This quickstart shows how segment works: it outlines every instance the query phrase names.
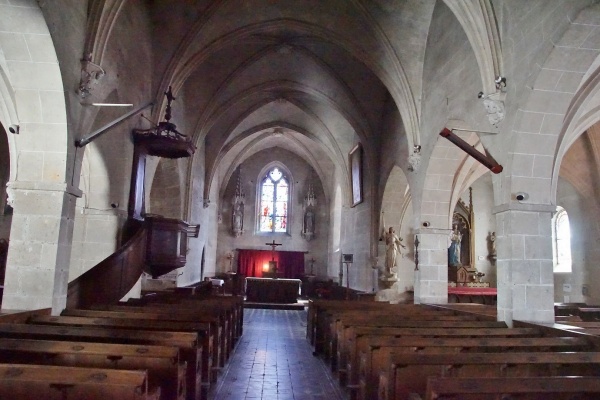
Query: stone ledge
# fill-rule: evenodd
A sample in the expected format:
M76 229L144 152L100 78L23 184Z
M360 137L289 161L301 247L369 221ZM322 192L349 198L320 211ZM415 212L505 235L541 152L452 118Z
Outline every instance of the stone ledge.
M11 181L7 183L7 189L18 190L22 190L24 191L29 190L44 191L65 192L79 198L82 197L83 192L78 188L64 182L47 182L39 181L41 182L31 181Z
M512 211L539 212L556 212L556 205L546 204L520 203L516 202L512 202L510 203L506 203L493 207L492 214L498 214L503 212Z

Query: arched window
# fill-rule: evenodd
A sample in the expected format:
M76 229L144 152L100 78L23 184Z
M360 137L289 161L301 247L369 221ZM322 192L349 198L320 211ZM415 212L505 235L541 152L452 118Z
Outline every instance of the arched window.
M259 228L259 232L280 232L284 233L288 231L289 207L290 188L288 179L284 175L279 168L275 167L267 172L265 177L261 180L260 191Z
M571 272L572 270L571 266L572 262L571 255L571 246L570 227L568 215L565 209L559 207L553 221L554 251L554 272Z

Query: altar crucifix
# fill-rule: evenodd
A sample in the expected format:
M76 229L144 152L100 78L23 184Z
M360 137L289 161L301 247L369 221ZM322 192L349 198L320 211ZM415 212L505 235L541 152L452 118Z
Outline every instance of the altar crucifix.
M279 243L276 243L274 239L273 239L272 243L265 243L265 245L270 246L272 249L272 259L269 263L269 273L274 275L272 276L276 277L277 275L277 261L275 261L275 250L277 246L281 246L283 244Z

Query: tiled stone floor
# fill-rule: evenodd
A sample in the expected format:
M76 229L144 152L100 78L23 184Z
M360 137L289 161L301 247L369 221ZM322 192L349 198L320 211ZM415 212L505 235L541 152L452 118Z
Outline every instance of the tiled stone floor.
M244 317L244 333L231 358L226 369L220 377L210 396L211 400L238 400L253 399L276 400L341 400L345 398L341 389L322 360L312 355L312 349L306 339L306 311L246 309Z

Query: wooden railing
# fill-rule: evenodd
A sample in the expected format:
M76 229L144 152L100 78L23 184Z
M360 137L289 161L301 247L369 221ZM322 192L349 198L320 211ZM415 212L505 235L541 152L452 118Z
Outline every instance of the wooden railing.
M116 303L128 293L138 280L145 267L147 239L147 230L146 225L142 224L131 238L113 254L71 282L68 287L67 302L67 308L86 308L95 304L109 304Z

